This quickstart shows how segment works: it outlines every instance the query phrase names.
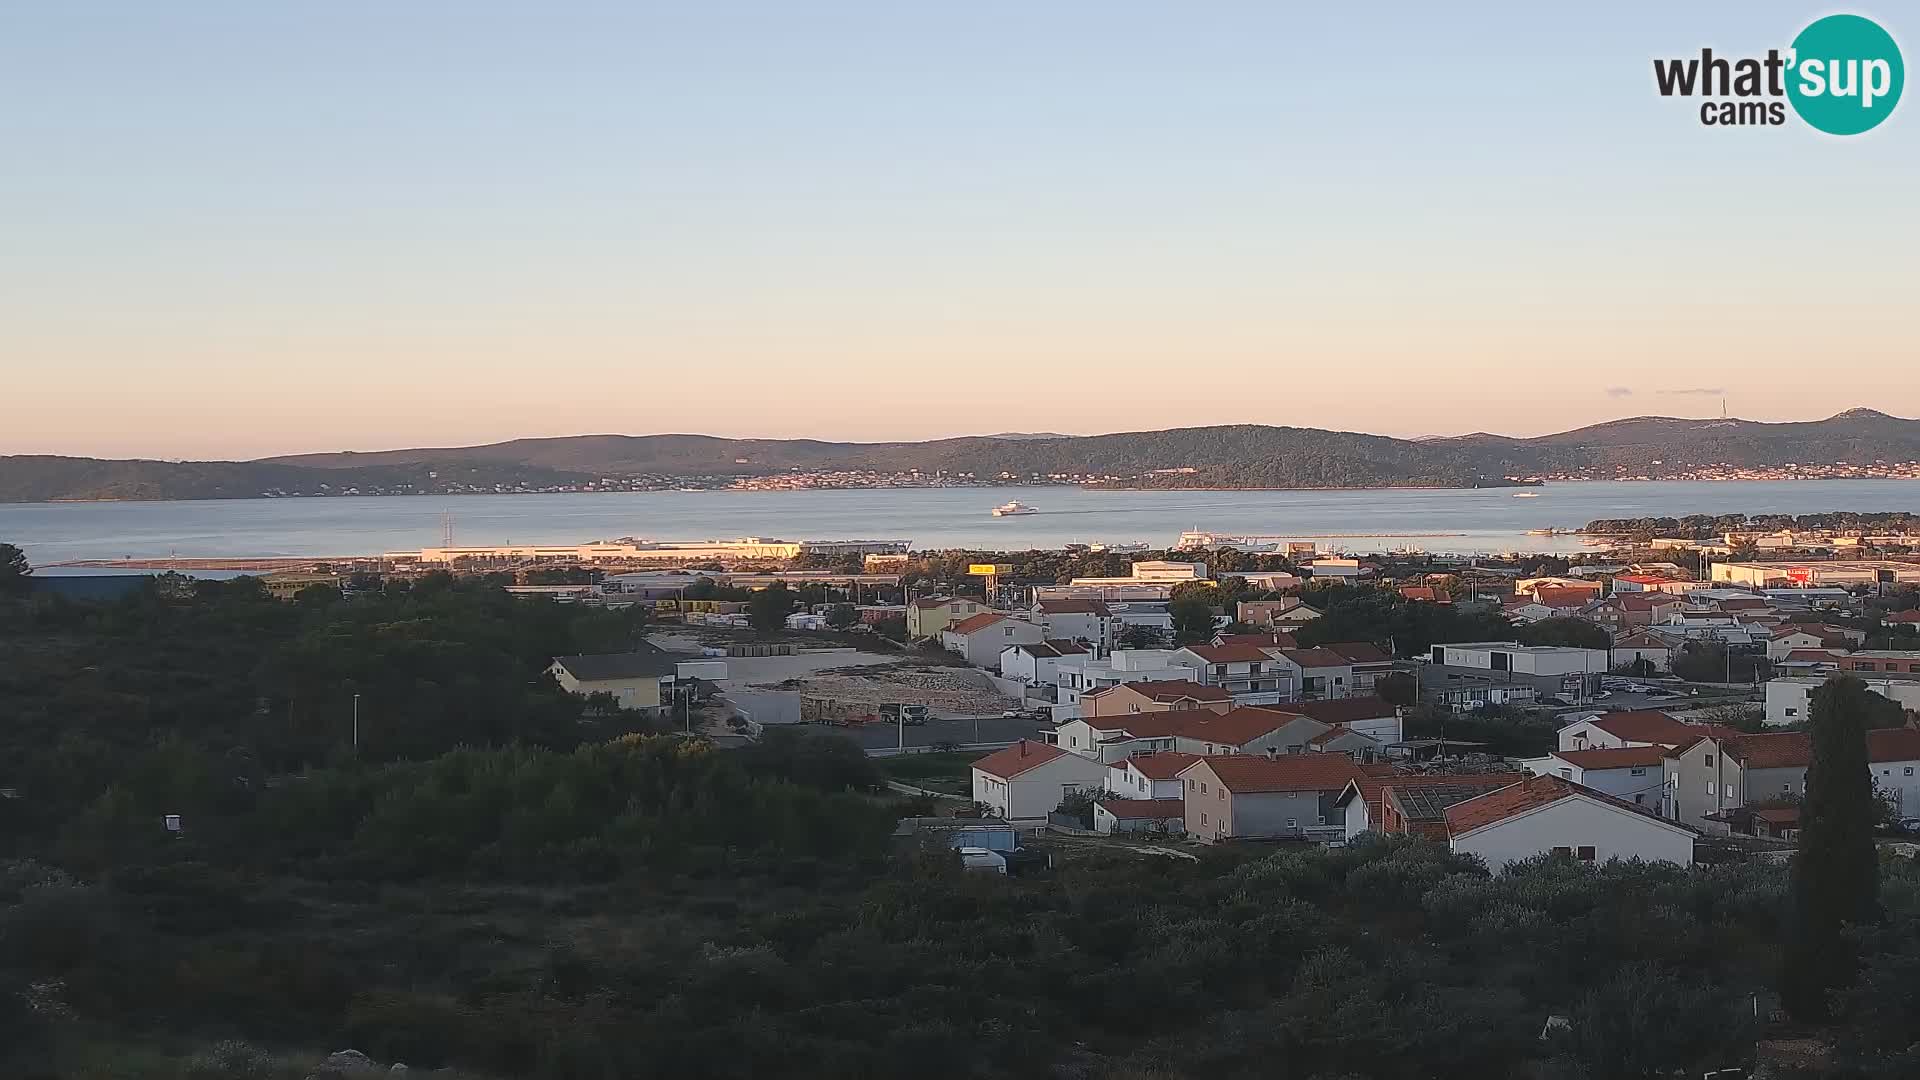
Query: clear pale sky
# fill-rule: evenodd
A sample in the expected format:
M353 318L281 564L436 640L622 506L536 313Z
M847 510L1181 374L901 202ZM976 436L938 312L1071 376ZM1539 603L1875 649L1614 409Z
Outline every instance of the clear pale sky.
M1811 3L1375 5L976 0L972 3L137 2L0 5L0 451L215 458L611 431L885 439L1018 430L1089 432L1258 421L1413 435L1484 430L1532 434L1648 412L1803 420L1862 405L1920 416L1920 101L1908 100L1875 133L1837 140L1804 127L1707 129L1693 104L1654 93L1652 57L1764 53L1831 8ZM1885 3L1845 9L1878 18L1920 62L1920 10Z

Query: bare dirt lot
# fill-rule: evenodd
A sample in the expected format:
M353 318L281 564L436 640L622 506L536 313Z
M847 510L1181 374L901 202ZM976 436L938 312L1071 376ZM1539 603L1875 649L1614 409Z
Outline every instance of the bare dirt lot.
M752 689L791 692L828 697L844 702L873 706L893 702L927 705L934 714L944 716L993 716L1020 703L1001 695L986 674L969 669L926 666L916 661L898 661L886 664L824 668L805 676L788 678L772 684L756 684Z

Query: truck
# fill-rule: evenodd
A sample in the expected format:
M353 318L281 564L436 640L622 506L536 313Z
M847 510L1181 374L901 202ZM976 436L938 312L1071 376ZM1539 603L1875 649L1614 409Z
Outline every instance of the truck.
M908 726L923 726L929 718L929 707L923 704L895 703L885 703L878 708L881 721L888 723L899 723Z

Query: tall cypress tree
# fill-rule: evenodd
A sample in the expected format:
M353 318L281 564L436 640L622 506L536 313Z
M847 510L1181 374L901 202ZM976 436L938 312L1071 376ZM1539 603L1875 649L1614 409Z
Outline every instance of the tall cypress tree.
M1876 814L1865 737L1870 692L1862 681L1849 675L1831 678L1813 694L1811 705L1812 757L1802 806L1798 849L1793 866L1793 912L1782 975L1781 997L1794 1018L1810 1021L1828 1018L1831 992L1852 982L1857 962L1842 936L1843 925L1879 919L1877 855L1872 834Z

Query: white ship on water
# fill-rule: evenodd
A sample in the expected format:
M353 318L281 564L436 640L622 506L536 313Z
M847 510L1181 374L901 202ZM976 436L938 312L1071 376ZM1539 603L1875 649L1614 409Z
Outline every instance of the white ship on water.
M1016 501L1006 503L994 508L991 512L994 517L1021 516L1035 514L1041 512L1036 508Z
M1224 535L1206 531L1189 530L1182 533L1175 545L1175 550L1188 551L1202 551L1226 549L1250 553L1261 553L1279 551L1279 542L1257 537Z

